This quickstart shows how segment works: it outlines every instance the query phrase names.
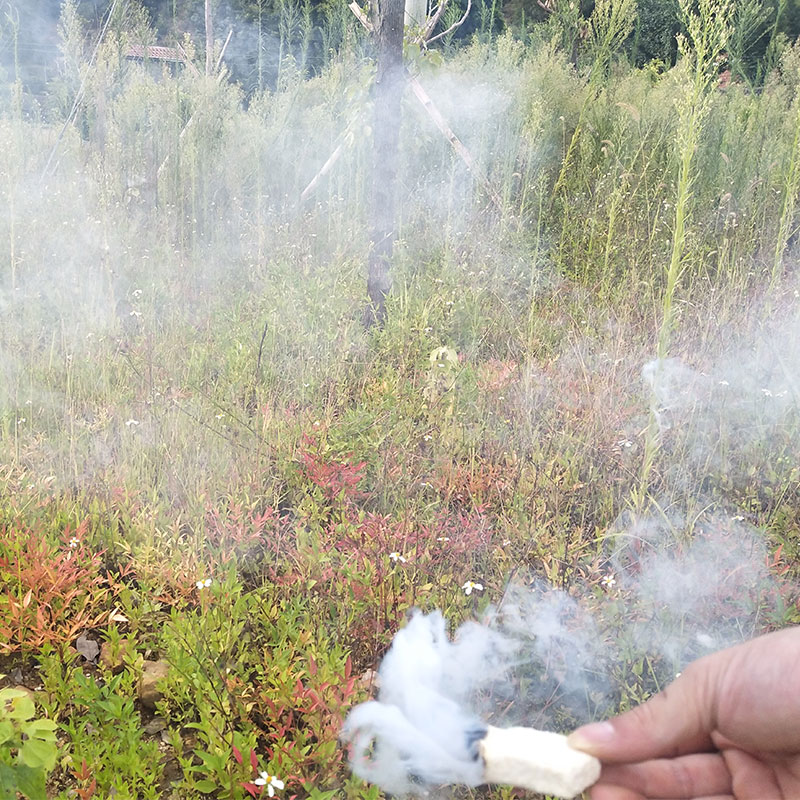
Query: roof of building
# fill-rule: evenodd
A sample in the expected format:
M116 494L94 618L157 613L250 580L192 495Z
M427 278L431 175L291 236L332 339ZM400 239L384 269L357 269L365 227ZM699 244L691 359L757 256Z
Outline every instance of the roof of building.
M125 53L125 58L133 58L177 62L185 62L186 58L180 50L174 48L159 46L147 46L134 44L127 47Z

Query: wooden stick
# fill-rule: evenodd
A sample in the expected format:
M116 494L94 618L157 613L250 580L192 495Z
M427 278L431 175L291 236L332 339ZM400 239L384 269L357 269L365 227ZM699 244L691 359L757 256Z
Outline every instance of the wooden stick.
M366 30L370 33L374 33L374 27L355 0L352 0L348 7Z
M345 148L352 140L352 135L348 132L339 143L322 167L303 191L300 197L300 203L304 202L307 198L315 189L322 178L328 174L338 160Z
M219 72L223 57L232 36L233 30L231 27L227 36L216 63L215 68L215 73Z
M499 195L491 184L488 178L482 171L466 147L452 130L427 93L415 76L411 76L409 82L412 90L417 98L442 134L447 138L453 148L473 174L480 180L492 201L498 209L502 211L502 201Z

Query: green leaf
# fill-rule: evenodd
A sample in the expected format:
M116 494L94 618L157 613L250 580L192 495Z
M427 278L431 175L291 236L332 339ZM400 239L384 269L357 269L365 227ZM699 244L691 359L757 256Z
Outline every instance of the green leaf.
M205 793L210 793L214 792L219 788L217 783L213 781L206 779L195 782L195 788L199 791Z
M48 719L34 719L22 726L25 733L29 738L35 738L44 741L55 741L55 731L57 727L55 721Z
M0 798L10 800L17 797L17 792L21 793L28 800L46 800L45 773L40 769L34 769L21 765L13 769L0 765ZM5 794L10 788L10 794Z
M19 750L19 759L21 763L33 768L44 768L49 771L54 768L58 753L58 749L55 743L43 741L39 739L28 739L22 745Z
M14 737L14 729L13 725L9 722L4 720L0 720L0 745L10 740Z
M27 720L34 716L35 712L35 705L26 692L20 690L9 688L0 691L0 709L3 709L5 716L10 719L16 719Z

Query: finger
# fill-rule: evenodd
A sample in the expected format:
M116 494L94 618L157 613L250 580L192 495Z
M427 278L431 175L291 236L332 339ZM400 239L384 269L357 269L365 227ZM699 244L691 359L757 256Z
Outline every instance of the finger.
M569 745L591 754L608 763L640 762L652 759L714 750L710 735L714 727L713 719L717 700L717 679L718 667L712 656L692 664L667 688L643 704L609 721L588 725L578 729L569 736Z
M725 760L720 754L694 754L672 759L659 759L636 764L604 766L599 782L624 786L636 791L641 796L649 798L700 797L717 795L732 794L732 779Z
M722 755L733 777L733 787L735 796L744 800L780 800L791 795L785 794L778 782L774 771L772 767L755 756L735 748L731 748L723 751Z
M647 800L642 794L628 787L602 783L598 783L589 789L589 794L590 800Z
M654 800L650 798L626 787L616 786L609 784L597 784L589 790L590 800ZM700 796L687 799L686 797L664 798L660 798L657 800L738 800L732 794L724 794L722 795Z

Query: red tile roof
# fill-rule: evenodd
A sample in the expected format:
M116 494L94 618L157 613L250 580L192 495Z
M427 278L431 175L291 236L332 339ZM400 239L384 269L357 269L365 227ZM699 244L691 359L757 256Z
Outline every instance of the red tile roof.
M126 50L125 57L176 62L186 62L184 55L178 49L160 46L129 45Z

